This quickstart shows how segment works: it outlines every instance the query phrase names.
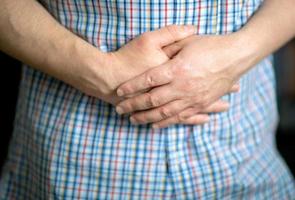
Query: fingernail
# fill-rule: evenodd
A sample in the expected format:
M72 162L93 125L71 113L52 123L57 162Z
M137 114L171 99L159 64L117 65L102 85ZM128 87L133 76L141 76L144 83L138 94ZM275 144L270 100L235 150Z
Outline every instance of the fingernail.
M204 116L204 121L208 122L210 119L210 117L208 116Z
M160 128L157 124L153 124L152 127L154 129L159 129Z
M225 104L223 105L225 109L228 109L230 106L230 104L226 102L227 103L223 103Z
M123 96L124 94L123 90L122 89L118 89L117 92L118 97L119 96Z
M130 119L131 123L135 125L139 123L137 121L134 117L130 117Z
M119 114L123 114L124 112L123 108L119 106L116 107L116 112Z
M188 31L194 31L195 35L197 32L197 26L192 25L188 25L186 26Z
M195 26L191 25L185 25L184 27L187 31L191 31L194 30L195 32Z

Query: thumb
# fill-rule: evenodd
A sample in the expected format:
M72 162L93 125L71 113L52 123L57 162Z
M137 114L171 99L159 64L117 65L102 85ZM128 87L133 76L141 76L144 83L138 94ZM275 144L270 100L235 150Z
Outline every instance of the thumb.
M175 43L168 45L162 48L163 52L171 59L172 58L183 48L183 44L180 42L175 42Z
M157 47L161 48L168 45L183 39L196 33L196 27L192 25L169 25L163 28L150 32L150 36Z

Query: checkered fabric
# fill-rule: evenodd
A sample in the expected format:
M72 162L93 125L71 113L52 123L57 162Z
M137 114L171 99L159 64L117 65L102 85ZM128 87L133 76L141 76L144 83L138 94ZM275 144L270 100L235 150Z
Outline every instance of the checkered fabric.
M115 199L219 199L294 199L295 193L294 180L275 148L274 134L278 119L275 95L275 82L272 64L272 58L268 57L240 79L241 92L226 95L222 98L231 103L230 110L223 113L211 114L211 121L204 125L175 125L155 131L148 125L132 125L126 116L117 115L113 106L100 100L86 95L66 84L50 76L26 66L23 70L13 136L10 146L8 159L2 172L0 195L2 200L13 199ZM40 0L43 6L65 27L103 51L114 51L141 33L159 28L171 24L194 24L198 29L198 34L226 34L239 30L259 8L262 0Z

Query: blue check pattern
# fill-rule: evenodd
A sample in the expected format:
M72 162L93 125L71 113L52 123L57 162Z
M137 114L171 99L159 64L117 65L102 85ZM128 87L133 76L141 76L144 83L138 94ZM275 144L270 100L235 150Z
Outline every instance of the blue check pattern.
M231 106L230 111L210 115L211 121L204 125L185 125L179 124L158 130L151 129L150 125L132 125L126 116L117 115L113 106L98 99L86 95L66 84L48 75L24 65L23 70L13 136L10 146L8 159L3 169L0 185L0 198L4 200L11 199L129 199L206 199L246 199L295 199L294 180L275 147L274 136L278 118L275 95L275 81L271 57L267 57L240 79L241 89L239 93L226 95L222 98L230 102ZM239 30L259 8L263 0L40 0L39 2L65 27L88 42L105 52L116 50L133 38L147 31L154 30L170 24L192 24L196 26L199 34L227 34Z

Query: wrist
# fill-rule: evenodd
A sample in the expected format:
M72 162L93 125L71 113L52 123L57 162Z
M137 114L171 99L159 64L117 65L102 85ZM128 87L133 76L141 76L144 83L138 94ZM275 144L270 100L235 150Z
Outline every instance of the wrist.
M252 68L256 64L262 59L263 55L258 42L253 39L256 37L254 37L246 31L242 30L239 31L234 33L231 36L234 42L232 48L233 46L233 54L236 58L234 59L237 59L237 66L233 72L236 77L238 78L244 74Z
M93 48L93 51L86 56L85 55L84 65L87 70L86 74L83 74L88 77L86 78L90 81L89 82L93 84L98 95L106 96L111 94L112 93L114 89L111 84L110 80L113 79L109 76L112 74L111 71L112 67L111 66L111 62L110 53L108 53L102 52L95 48Z
M101 51L97 48L88 43L83 40L77 40L71 44L69 49L70 49L69 55L71 55L70 59L70 68L68 76L73 85L88 95L93 96L100 98L104 98L110 91L108 83L108 76L110 68L108 65L108 54Z

